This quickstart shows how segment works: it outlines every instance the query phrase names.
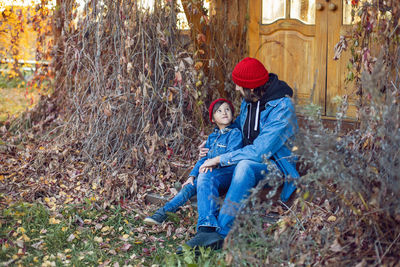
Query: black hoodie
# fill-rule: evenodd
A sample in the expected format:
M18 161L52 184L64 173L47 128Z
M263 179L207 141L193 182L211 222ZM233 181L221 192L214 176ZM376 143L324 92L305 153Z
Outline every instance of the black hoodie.
M268 82L263 85L264 94L259 101L255 102L247 102L248 111L243 131L243 143L246 147L246 145L252 144L255 139L259 134L260 130L259 128L260 114L265 108L267 102L287 96L293 97L293 90L283 81L279 80L277 74L270 73Z

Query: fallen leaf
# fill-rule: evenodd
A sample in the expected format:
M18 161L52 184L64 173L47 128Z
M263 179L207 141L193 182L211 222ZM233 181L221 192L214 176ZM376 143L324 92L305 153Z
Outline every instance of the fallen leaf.
M58 219L56 219L53 217L49 219L49 224L59 224L61 221Z
M129 234L125 234L121 237L119 238L123 241L128 241L128 240L130 236Z
M127 243L125 243L120 249L120 250L125 252L129 250L132 246L131 244Z
M15 243L16 243L18 247L23 248L24 247L24 243L23 240L16 240Z
M22 227L18 227L17 229L17 233L22 233L22 234L26 232L26 230Z
M336 221L336 217L332 215L328 217L327 221L330 222L335 222Z
M42 241L44 240L40 241L31 245L33 248L40 250L44 241Z
M98 266L100 267L104 267L108 265L111 261L112 260L106 260L105 262Z
M72 234L67 238L67 242L70 242L74 240L75 239L75 235L73 234Z
M341 252L343 248L339 243L337 239L335 239L335 240L331 246L330 245L330 250L334 252Z
M110 231L111 228L108 226L104 226L101 230L101 232L105 233L106 232Z
M99 243L103 242L103 238L101 237L94 237L94 241Z

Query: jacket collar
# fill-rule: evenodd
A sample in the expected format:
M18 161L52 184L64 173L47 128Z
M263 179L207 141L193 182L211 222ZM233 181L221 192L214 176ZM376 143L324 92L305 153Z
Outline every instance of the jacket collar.
M221 130L217 127L214 128L214 131L215 133L220 132L218 133L224 134L229 132L233 129L232 124L228 126Z

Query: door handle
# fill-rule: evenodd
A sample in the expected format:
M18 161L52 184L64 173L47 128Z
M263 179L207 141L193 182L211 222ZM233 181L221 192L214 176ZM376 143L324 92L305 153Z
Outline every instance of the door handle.
M330 9L328 10L335 11L337 9L337 5L333 3L329 3L328 8Z
M316 10L321 11L324 9L324 5L320 3L317 3L316 6Z

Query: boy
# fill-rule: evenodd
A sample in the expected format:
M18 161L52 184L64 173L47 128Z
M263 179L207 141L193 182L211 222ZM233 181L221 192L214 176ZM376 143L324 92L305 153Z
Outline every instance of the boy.
M196 194L197 177L199 174L199 167L208 159L214 158L219 155L233 151L242 147L242 135L240 129L232 126L234 110L233 104L227 99L220 98L212 102L209 108L209 117L211 122L217 125L211 134L209 135L205 145L209 150L206 156L202 158L196 163L187 180L183 185L182 189L173 199L166 203L163 207L159 209L151 216L144 219L144 222L149 225L160 224L166 220L167 216L166 212L175 212L193 196ZM214 173L222 175L232 176L234 168L234 166L230 166L226 168L216 169Z

